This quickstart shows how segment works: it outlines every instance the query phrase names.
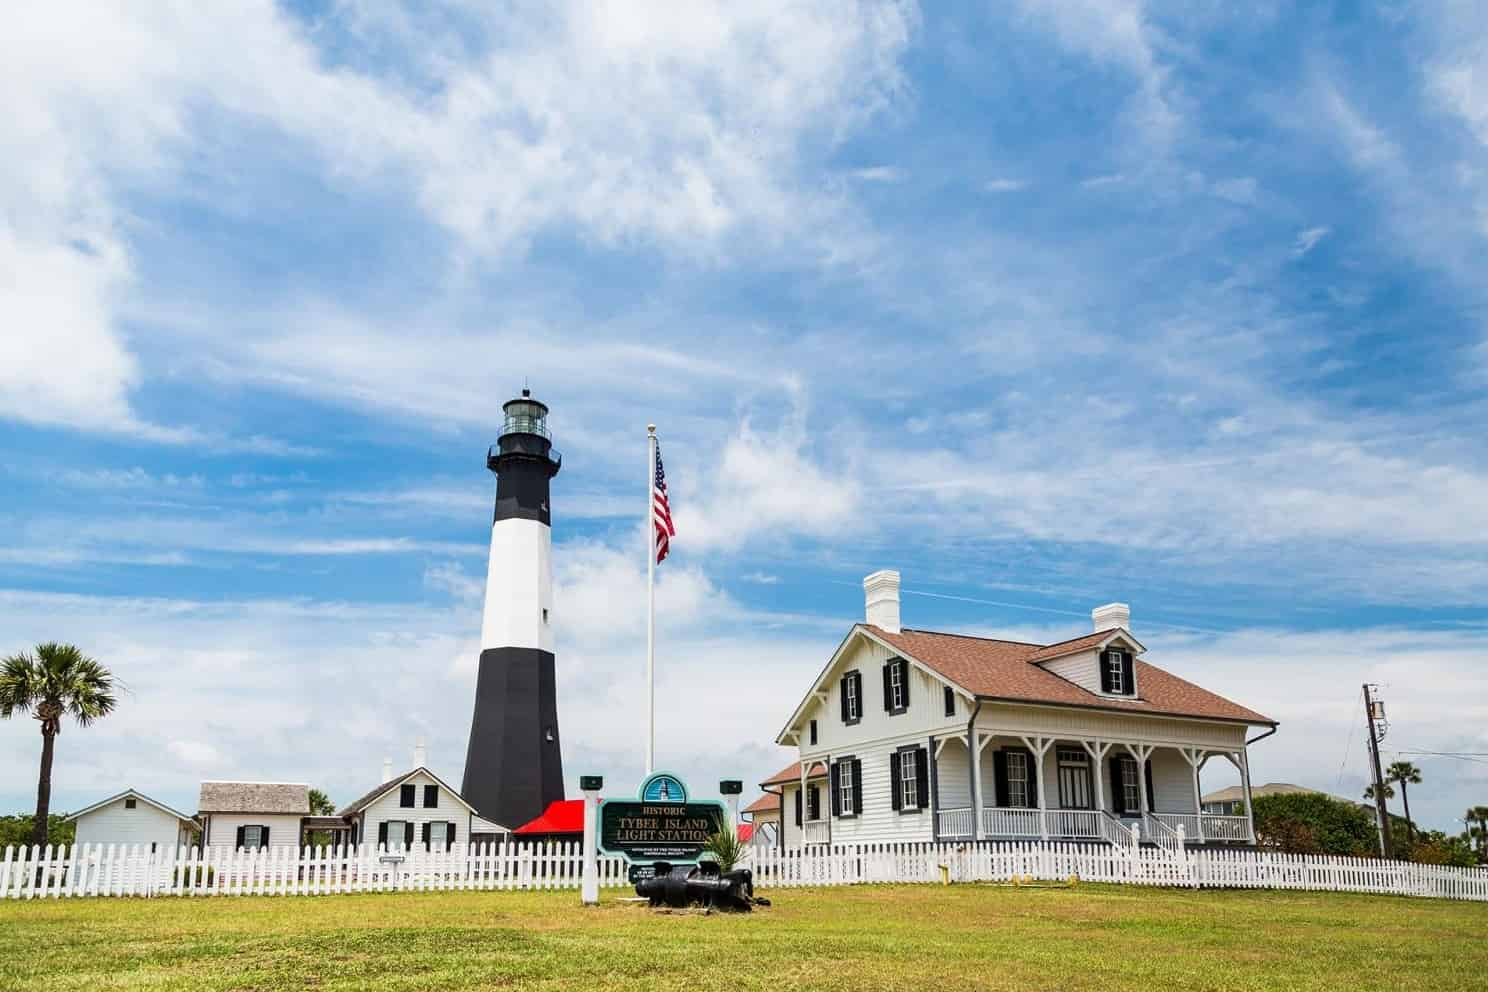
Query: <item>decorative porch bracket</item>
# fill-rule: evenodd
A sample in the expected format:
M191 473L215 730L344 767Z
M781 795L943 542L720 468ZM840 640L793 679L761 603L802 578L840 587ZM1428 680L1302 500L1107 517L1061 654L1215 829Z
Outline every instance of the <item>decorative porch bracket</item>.
M1050 737L1019 735L1020 739L1035 755L1035 777L1039 815L1041 840L1048 840L1047 805L1047 793L1044 780L1044 771L1045 757L1048 751L1056 743L1056 738Z
M1220 753L1240 772L1247 820L1247 830L1250 844L1256 843L1256 838L1254 826L1253 801L1250 777L1248 767L1248 754L1244 748L1237 751L1225 751Z
M1081 739L1080 743L1092 760L1094 785L1093 806L1098 811L1104 811L1105 797L1103 781L1103 765L1106 756L1114 746L1114 742L1091 739Z
M1203 826L1203 815L1200 780L1200 771L1207 758L1207 753L1204 748L1190 747L1180 747L1179 751L1190 765L1192 774L1192 786L1196 812L1195 819L1197 826L1197 839L1200 844L1206 843Z

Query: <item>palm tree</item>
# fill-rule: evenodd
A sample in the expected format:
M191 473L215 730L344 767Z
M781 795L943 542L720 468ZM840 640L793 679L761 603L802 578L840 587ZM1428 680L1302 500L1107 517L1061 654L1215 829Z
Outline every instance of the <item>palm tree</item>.
M1375 788L1374 784L1368 784L1362 796L1366 799L1373 800L1375 797ZM1387 781L1383 787L1383 795L1386 800L1390 799L1394 797L1394 789Z
M1409 838L1414 843L1414 826L1409 809L1407 784L1422 784L1422 776L1420 771L1411 761L1394 761L1386 770L1385 777L1386 781L1399 783L1401 787L1401 793Z
M9 718L19 711L27 711L40 722L43 741L32 843L41 847L47 843L54 742L65 714L71 713L79 726L86 726L113 711L116 704L114 676L103 665L82 653L76 646L53 643L38 644L34 655L23 653L6 658L0 664L0 718Z

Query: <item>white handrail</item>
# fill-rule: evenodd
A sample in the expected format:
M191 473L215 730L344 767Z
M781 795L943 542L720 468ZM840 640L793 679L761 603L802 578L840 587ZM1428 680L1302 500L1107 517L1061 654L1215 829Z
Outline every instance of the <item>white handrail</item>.
M942 838L971 838L974 834L974 810L969 806L941 810L937 811L937 826L938 836Z

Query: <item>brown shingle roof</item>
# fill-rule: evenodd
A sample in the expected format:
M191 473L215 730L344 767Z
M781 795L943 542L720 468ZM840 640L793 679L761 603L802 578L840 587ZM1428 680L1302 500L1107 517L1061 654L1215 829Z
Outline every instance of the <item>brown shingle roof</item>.
M1058 657L1072 650L1071 643L1088 640L1090 647L1110 634L1109 630L1047 647L1024 643L909 629L893 635L873 625L858 625L871 634L976 695L999 700L1064 705L1127 712L1219 719L1271 725L1273 720L1145 662L1136 661L1135 670L1140 696L1134 699L1113 699L1098 695L1033 663L1039 658Z
M776 793L766 793L743 809L744 813L753 814L779 812L782 798Z
M795 762L775 774L766 780L760 783L761 787L784 784L799 783L801 778L801 762ZM824 765L820 762L814 762L808 777L812 779L826 777L827 773Z
M199 812L210 813L275 813L309 815L308 785L293 783L232 782L209 782L201 783L199 799Z

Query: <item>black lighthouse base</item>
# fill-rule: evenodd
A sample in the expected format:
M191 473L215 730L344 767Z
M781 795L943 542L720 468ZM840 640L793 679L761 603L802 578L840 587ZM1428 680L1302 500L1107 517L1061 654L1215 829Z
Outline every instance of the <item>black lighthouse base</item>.
M513 830L542 814L549 803L565 799L556 708L554 654L537 649L508 647L481 651L474 712L461 791L464 799L477 809L482 817Z

